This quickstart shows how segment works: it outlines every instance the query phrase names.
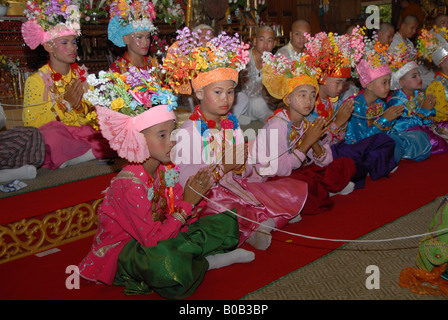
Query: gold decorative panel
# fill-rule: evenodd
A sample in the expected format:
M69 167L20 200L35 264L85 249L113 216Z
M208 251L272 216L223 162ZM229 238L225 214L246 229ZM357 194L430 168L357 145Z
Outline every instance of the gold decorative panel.
M46 215L41 219L34 218L26 219L0 226L0 264L43 251L95 234L97 227L97 216L96 212L99 205L103 199L99 199L91 203L83 203L69 208L61 209Z

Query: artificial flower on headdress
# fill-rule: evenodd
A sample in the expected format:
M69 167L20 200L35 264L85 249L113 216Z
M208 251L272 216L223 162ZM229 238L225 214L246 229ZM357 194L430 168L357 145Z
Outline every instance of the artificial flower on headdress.
M313 85L316 89L316 95L320 89L316 78L316 71L307 64L306 54L300 54L295 56L293 60L290 60L282 54L274 55L269 52L264 52L262 56L263 64L262 82L270 94L275 98L284 100L298 85Z
M442 40L448 41L448 29L445 27L439 27L435 25L434 24L432 31L437 38L438 38L439 42L442 42Z
M421 58L425 59L432 63L432 55L439 45L439 42L436 37L433 33L426 29L422 29L419 35L418 36L416 46L419 59L420 58Z
M164 86L159 76L160 71L155 68L149 71L131 67L128 72L124 74L102 71L96 75L92 74L87 77L87 82L92 88L84 94L84 98L90 102L96 109L99 126L104 137L109 140L110 146L117 151L119 156L133 162L141 163L150 156L145 139L141 131L162 122L176 119L173 111L177 106L177 99L172 93L170 89Z
M27 21L23 23L21 28L24 41L31 49L35 49L39 45L59 37L70 35L80 36L81 32L80 21L81 15L79 11L80 0L51 0L49 1L42 1L38 3L34 1L27 1L24 11Z
M409 46L404 42L400 42L394 49L390 51L390 61L389 65L392 72L391 85L391 90L396 90L401 88L399 81L406 73L418 67L417 61L417 50L413 46Z
M391 60L391 55L389 52L389 46L383 44L377 40L377 36L375 33L372 38L364 37L364 54L356 67L357 76L359 76L360 82L363 87L378 78L387 74L391 74L392 71L390 69L389 64Z
M84 94L84 98L88 100L93 105L99 105L105 107L112 108L121 113L133 116L139 115L155 105L166 105L169 111L177 108L177 97L173 95L171 90L163 86L156 67L154 67L150 70L141 70L135 67L130 67L127 73L122 74L112 72L100 71L97 76L93 74L88 75L87 80L92 89Z
M324 84L327 77L334 77L349 78L353 70L363 55L364 43L363 41L365 30L357 26L353 31L351 35L340 35L332 33L321 32L312 37L308 33L306 34L307 42L305 45L305 63L316 70L316 76L320 83Z
M154 8L154 4L149 0L120 0L111 2L109 11L110 17L110 21L108 27L108 39L121 48L127 46L123 39L123 36L139 31L148 31L152 34L156 32L157 28L154 26L153 22L156 17L156 13Z
M153 0L156 12L157 19L166 23L170 25L174 25L179 27L185 23L185 14L179 1L175 0Z
M192 85L195 90L200 89L211 83L223 80L234 80L237 84L238 78L238 72L244 69L249 61L249 45L239 40L238 33L232 37L223 32L219 35L210 39L206 46L202 46L201 37L195 32L191 32L187 27L178 31L177 41L171 46L163 63L167 83L178 93L191 94L190 80L192 81Z
M438 67L448 56L448 44L442 43L438 40L436 35L432 32L426 29L422 29L418 37L416 46L418 55L418 57L433 63Z

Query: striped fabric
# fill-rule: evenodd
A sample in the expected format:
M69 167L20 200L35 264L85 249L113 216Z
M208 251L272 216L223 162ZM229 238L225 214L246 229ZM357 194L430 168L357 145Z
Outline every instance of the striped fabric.
M45 143L42 135L38 129L34 127L15 127L4 131L0 131L0 169L9 169L18 168L27 164L39 167L43 164L45 157Z

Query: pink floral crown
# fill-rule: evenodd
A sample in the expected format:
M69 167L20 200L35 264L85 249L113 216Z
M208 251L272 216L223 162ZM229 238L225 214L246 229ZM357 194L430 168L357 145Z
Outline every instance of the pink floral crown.
M44 1L40 4L33 1L27 1L24 13L28 20L22 24L22 33L24 41L31 49L35 49L39 45L59 37L70 35L80 36L81 32L80 21L81 15L75 1L69 0L51 0L49 1Z
M391 55L388 50L388 45L384 45L379 42L376 35L375 35L370 39L366 37L364 39L365 46L364 51L364 57L360 61L356 67L356 70L358 74L361 85L365 87L371 82L387 74L391 74L392 72L389 66L391 59Z

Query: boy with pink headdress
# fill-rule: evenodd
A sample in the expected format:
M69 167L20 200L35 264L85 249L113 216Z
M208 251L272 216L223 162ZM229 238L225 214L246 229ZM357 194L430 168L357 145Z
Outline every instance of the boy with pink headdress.
M35 49L41 44L49 54L49 61L35 73L29 76L25 84L23 118L25 126L38 127L44 138L46 146L46 155L43 167L52 169L61 168L90 160L116 157L116 153L110 147L99 131L94 129L95 123L93 109L83 98L83 94L89 89L86 82L87 70L76 63L77 53L77 38L80 34L80 11L71 0L63 1L45 1L40 4L32 1L27 2L25 13L29 21L22 23L22 34L25 42L31 49ZM66 21L61 23L61 17Z
M165 298L182 299L190 296L201 283L206 271L238 262L250 262L254 257L244 249L235 249L239 242L238 223L233 213L221 213L208 217L202 217L197 205L201 199L200 193L207 192L212 184L209 170L202 170L189 177L183 187L180 183L179 168L171 162L170 153L174 143L170 138L175 126L174 101L171 92L160 84L158 77L137 71L124 74L100 72L98 79L91 77L90 81L97 84L92 95L108 97L96 106L100 128L114 150L129 162L112 181L110 186L105 192L105 198L98 210L98 230L91 249L79 265L80 275L86 280L125 287L125 294L142 294L156 292Z
M391 125L390 121L397 117L402 111L398 106L384 112L386 105L384 99L389 95L391 71L388 64L387 48L376 41L366 39L364 55L361 60L357 63L356 68L363 89L354 99L354 110L347 124L344 141L332 145L333 158L348 157L354 159L357 169L356 175L353 179L357 188L363 187L367 174L374 180L385 176L398 165L395 159L395 141L385 133Z
M430 146L428 138L423 132L393 133L391 130L399 117L401 117L404 111L404 105L391 105L388 107L385 101L389 97L392 74L389 64L393 55L387 50L387 46L381 44L375 39L366 42L366 53L364 57L357 66L361 84L364 89L355 99L355 109L347 127L346 138L347 143L355 143L371 137L376 137L380 138L386 136L390 138L395 142L394 153L394 162L398 165L402 158L406 158L418 161L426 159L430 154ZM387 166L383 172L387 175ZM409 148L410 144L414 148Z

